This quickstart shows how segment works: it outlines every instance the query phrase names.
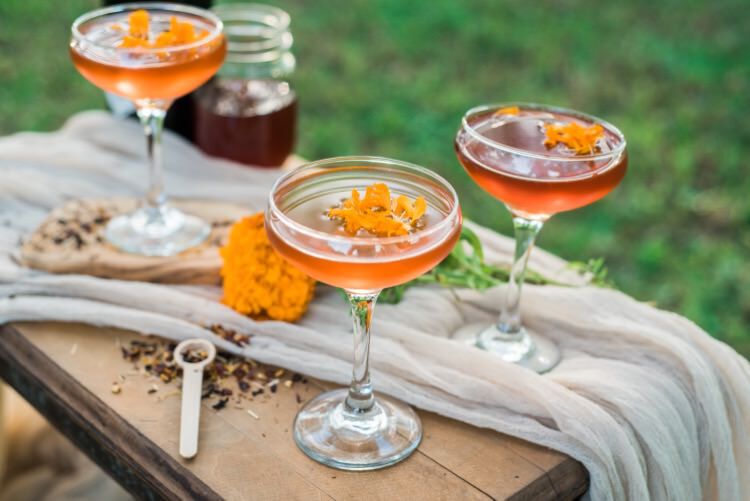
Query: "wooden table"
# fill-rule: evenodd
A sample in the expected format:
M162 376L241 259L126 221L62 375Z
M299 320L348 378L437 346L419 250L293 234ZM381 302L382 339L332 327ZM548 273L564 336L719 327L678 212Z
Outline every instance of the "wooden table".
M588 474L580 463L560 453L495 432L477 428L427 412L419 412L424 426L424 441L411 457L394 467L372 472L347 472L330 469L307 458L294 444L289 430L299 405L295 392L305 401L330 385L314 381L289 389L282 386L269 398L258 398L241 409L230 405L218 412L205 403L202 415L199 456L187 462L178 456L179 411L180 401L174 382L148 394L154 383L141 374L133 375L132 364L121 357L118 346L141 336L131 332L73 324L6 324L0 332L0 376L41 412L58 429L136 497L151 499L413 499L507 499L522 500L575 499L587 490ZM123 391L114 395L111 385L119 380Z

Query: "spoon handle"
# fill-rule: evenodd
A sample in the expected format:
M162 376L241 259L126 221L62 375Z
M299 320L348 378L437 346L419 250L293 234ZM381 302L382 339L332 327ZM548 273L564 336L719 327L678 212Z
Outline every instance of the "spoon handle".
M183 372L182 402L181 413L180 438L179 451L180 455L185 458L191 458L196 455L198 447L198 438L203 372L203 368L186 367Z

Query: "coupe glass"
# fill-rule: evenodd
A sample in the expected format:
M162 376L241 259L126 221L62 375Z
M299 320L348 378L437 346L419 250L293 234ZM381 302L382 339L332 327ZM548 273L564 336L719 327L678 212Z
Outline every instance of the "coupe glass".
M422 433L420 419L410 407L385 396L374 396L368 367L370 328L376 300L381 289L404 283L428 271L448 255L458 240L461 226L461 213L456 193L444 179L424 168L403 162L378 157L341 157L310 163L280 178L272 189L266 214L266 227L271 244L286 259L312 277L326 284L344 289L350 303L354 327L354 368L350 387L323 393L308 403L297 415L294 425L294 438L299 447L310 457L326 465L347 470L371 470L391 465L407 457L419 444ZM350 197L353 188L362 192L373 183L386 183L393 196L424 197L428 205L423 228L403 236L377 237L364 234L349 235L326 216L327 209Z
M473 108L465 114L455 140L455 148L459 161L477 184L506 205L513 218L516 242L515 256L507 288L507 295L498 322L494 325L468 325L458 331L454 337L476 344L479 348L493 352L505 360L523 365L541 373L549 370L559 362L560 352L556 345L523 327L520 312L520 294L527 262L535 240L544 223L554 214L588 205L605 196L621 182L627 169L626 141L621 132L614 126L598 118L572 110L538 104L518 103L504 103ZM571 123L586 127L596 124L602 127L603 136L596 142L596 149L588 154L577 155L560 145L550 148L544 145L545 127Z
M106 238L113 245L130 253L154 256L168 256L176 254L203 241L209 233L210 226L196 217L187 215L168 205L164 187L162 167L161 137L166 111L175 99L187 94L211 78L223 63L226 50L221 21L209 11L184 5L167 3L132 3L113 6L92 11L81 16L73 22L70 54L76 68L90 82L103 90L131 100L136 107L138 116L145 130L150 167L150 182L148 191L140 208L133 213L112 218L106 229ZM153 35L168 28L172 17L206 33L203 37L192 42L166 47L118 47L124 36L129 14L140 9L147 10Z

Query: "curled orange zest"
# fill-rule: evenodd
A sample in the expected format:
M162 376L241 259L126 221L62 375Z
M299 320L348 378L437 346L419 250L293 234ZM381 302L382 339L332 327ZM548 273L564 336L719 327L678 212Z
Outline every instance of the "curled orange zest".
M222 260L223 295L222 302L240 313L259 319L271 319L291 322L297 320L305 313L314 293L315 281L283 259L270 245L264 226L264 216L262 212L237 221L231 228L226 245L219 250Z
M376 183L366 189L364 199L356 189L352 190L351 198L344 200L339 206L330 208L328 212L329 219L340 221L347 233L355 234L362 229L374 235L384 237L402 235L407 234L416 228L418 222L426 212L427 206L425 199L420 195L413 203L404 194L393 199L387 186L383 183Z
M494 116L505 115L518 115L520 112L520 108L517 106L512 106L508 107L504 107L499 109L493 114Z
M546 138L543 145L549 149L554 147L558 144L562 144L573 151L577 155L585 155L597 152L599 149L597 145L598 140L604 135L604 130L602 126L598 124L594 124L586 127L574 122L558 124L547 124L545 127Z

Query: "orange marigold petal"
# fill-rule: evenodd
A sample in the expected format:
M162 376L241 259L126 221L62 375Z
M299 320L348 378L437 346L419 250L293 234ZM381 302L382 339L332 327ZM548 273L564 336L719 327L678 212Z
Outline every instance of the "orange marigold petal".
M360 196L359 192L355 189L353 189L352 192L351 205L356 208L359 208L360 202Z
M376 183L366 189L364 198L360 198L360 194L356 189L352 191L352 198L343 201L339 206L330 208L327 214L330 219L339 221L347 233L354 235L362 229L377 236L391 236L408 234L413 228L417 220L423 216L426 210L426 202L423 197L419 197L413 204L405 195L399 195L396 199L392 199L389 188L384 183Z
M119 44L120 47L131 48L135 47L164 48L176 45L194 42L208 35L208 31L200 29L198 34L195 28L191 22L181 22L175 15L170 18L169 29L158 34L152 44L149 40L149 15L146 10L140 9L131 13L128 18L129 25L128 33ZM113 29L120 27L119 25L113 23ZM166 55L166 53L160 53L160 57Z
M129 34L134 37L141 38L148 38L149 28L149 15L147 11L143 9L139 9L132 12L128 17L129 29Z
M598 124L584 127L576 122L558 124L547 124L545 127L545 135L544 146L551 149L561 143L578 155L583 155L595 153L598 149L597 142L604 134L604 130L602 126Z
M367 188L362 204L362 208L380 208L384 210L389 210L391 206L391 197L389 188L383 183L375 183Z
M425 214L427 207L427 203L423 196L419 196L415 201L414 206L414 212L412 216L412 220L417 220L421 218Z
M397 197L393 211L396 215L403 216L407 217L411 219L414 217L414 208L412 204L409 200L405 195L401 195Z
M171 32L161 32L157 37L154 43L154 47L168 47L176 44L176 39L175 35Z
M148 41L144 39L127 35L123 37L118 47L125 48L148 47L149 45Z
M497 110L493 115L497 116L500 115L518 115L520 112L520 108L517 106L512 106L508 107L504 107Z
M177 43L187 43L191 42L195 40L195 32L193 24L186 22L177 22L175 28L170 28L170 32L172 32L176 39Z

